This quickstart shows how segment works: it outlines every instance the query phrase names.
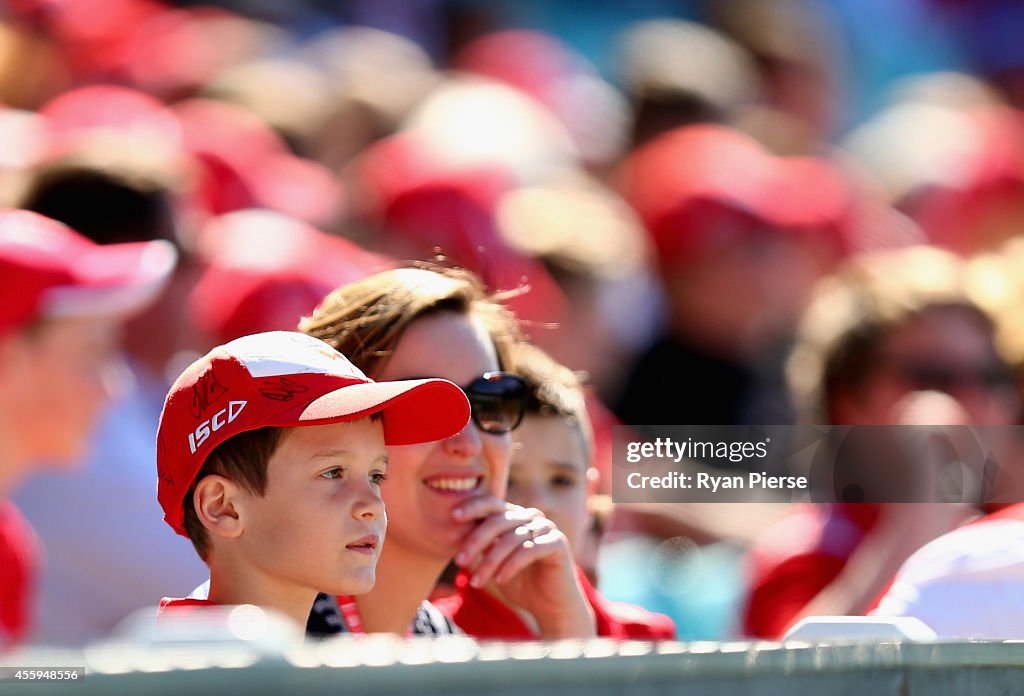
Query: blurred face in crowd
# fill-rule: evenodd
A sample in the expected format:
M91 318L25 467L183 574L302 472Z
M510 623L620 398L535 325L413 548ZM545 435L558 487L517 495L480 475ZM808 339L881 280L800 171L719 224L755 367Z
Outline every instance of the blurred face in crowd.
M514 447L508 482L508 501L518 505L539 508L567 536L571 547L576 551L583 540L589 519L587 508L589 462L583 436L577 423L557 415L528 414L518 429L513 433Z
M3 382L7 388L8 416L13 427L8 431L18 438L18 449L28 458L67 461L74 460L81 456L92 430L110 395L116 364L119 332L117 322L108 319L77 318L46 321L4 339Z
M723 212L706 222L705 242L694 256L681 261L663 273L675 329L715 353L736 358L746 357L790 335L807 301L812 287L823 271L820 261L804 240L795 235L761 227L743 216Z
M387 549L397 548L433 559L452 559L462 539L474 528L478 521L457 522L452 516L452 508L474 496L489 495L504 499L511 448L511 435L485 433L471 420L459 434L442 441L416 445L389 447L389 471L387 484L382 491L390 521L387 538ZM463 387L485 373L500 369L496 351L484 325L473 317L452 312L442 312L417 319L405 330L381 372L371 376L376 380L385 381L425 377L445 378Z
M910 393L930 391L948 394L958 403L969 423L993 425L1014 423L1018 415L1019 401L1004 365L996 352L990 330L981 319L968 310L954 307L928 310L891 332L882 342L873 370L865 377L861 390L840 400L837 416L845 424L890 424L899 421L898 406Z

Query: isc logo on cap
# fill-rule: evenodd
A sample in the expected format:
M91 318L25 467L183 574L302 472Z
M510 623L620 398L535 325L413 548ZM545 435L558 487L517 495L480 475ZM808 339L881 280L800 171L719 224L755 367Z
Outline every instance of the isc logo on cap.
M200 423L193 433L188 434L190 450L194 454L210 436L212 432L215 432L225 425L234 421L246 406L247 401L230 401L227 407L217 412L211 418Z

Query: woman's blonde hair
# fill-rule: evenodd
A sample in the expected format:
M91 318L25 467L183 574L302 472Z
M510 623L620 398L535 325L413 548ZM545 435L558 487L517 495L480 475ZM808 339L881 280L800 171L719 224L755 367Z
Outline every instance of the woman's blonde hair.
M424 265L388 270L338 288L329 294L309 317L300 321L299 330L326 342L343 354L370 377L379 374L407 327L419 318L440 312L449 311L477 318L483 322L496 348L500 369L507 369L511 362L510 348L522 339L521 330L513 314L500 301L502 297L488 294L479 278L469 271Z

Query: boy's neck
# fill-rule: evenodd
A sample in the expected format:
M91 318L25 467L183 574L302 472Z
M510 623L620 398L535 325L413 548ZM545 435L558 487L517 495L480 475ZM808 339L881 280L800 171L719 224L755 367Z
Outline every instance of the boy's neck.
M447 559L429 558L406 550L396 545L385 543L376 570L376 581L372 590L355 598L364 629L368 633L386 632L405 636L411 626L417 610L423 601L430 595L447 564Z
M315 591L276 581L262 574L258 570L222 559L217 562L211 558L209 562L211 576L209 594L209 600L219 605L230 605L249 604L277 611L293 621L304 632L316 595Z

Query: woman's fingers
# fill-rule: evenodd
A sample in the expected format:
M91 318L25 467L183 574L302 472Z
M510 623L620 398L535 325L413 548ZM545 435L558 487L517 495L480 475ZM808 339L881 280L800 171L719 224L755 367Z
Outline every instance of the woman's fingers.
M493 579L505 576L505 569L514 559L522 559L522 562L516 562L515 567L524 567L535 560L549 554L549 549L541 547L542 541L555 527L547 518L539 517L506 531L496 538L484 552L475 567L471 579L471 584L476 587L483 586Z
M522 525L526 525L536 518L546 519L535 509L527 509L505 503L504 509L500 512L491 514L484 518L476 528L464 539L459 552L454 559L459 566L475 565L474 561L490 547L502 535Z
M500 514L504 512L510 507L515 507L503 500L492 495L483 495L473 497L452 509L452 516L459 521L464 521L476 519L482 519L495 514Z
M493 576L495 582L500 584L506 582L540 559L558 555L561 551L558 544L562 537L558 529L552 527L538 534L529 541L525 543L514 553L508 557Z

